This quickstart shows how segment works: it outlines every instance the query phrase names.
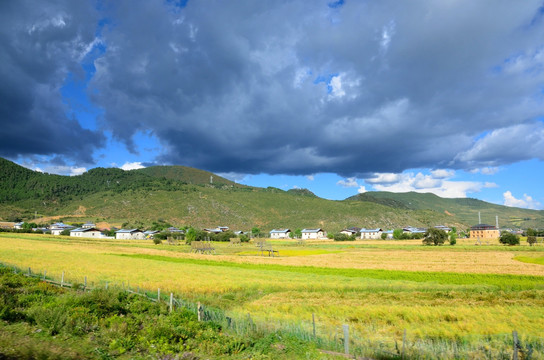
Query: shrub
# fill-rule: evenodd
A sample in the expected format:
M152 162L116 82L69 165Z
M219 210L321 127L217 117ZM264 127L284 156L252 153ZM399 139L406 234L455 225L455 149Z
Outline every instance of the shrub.
M247 235L243 234L242 233L239 237L241 242L249 242L249 237Z
M162 239L158 237L154 237L153 239L153 243L156 245L158 245L162 243Z
M533 246L534 242L535 244L537 240L536 241L536 236L528 236L527 239L527 244L528 242L530 246Z
M337 233L333 235L333 239L336 241L351 241L355 240L355 238L354 236L352 237L342 233Z
M433 228L429 228L425 233L423 241L424 246L425 245L435 245L435 246L444 244L444 243L448 237L446 232L444 230Z
M381 238L382 240L386 240L387 236L387 233L383 232L382 231Z
M513 246L514 245L518 245L520 244L520 240L519 236L516 235L509 232L503 232L500 237L498 241L502 244Z

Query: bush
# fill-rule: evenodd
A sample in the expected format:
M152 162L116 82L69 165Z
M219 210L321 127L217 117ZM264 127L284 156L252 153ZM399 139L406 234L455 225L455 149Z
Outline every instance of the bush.
M446 240L448 237L447 233L443 230L434 228L429 228L425 233L423 241L424 246L425 245L433 245L437 246L439 245L443 245Z
M528 236L527 239L527 244L528 242L530 246L533 246L534 242L535 244L537 240L536 241L536 236Z
M353 236L349 236L345 234L341 233L337 233L333 235L333 239L336 241L354 241L355 239L355 237Z
M247 235L243 234L242 233L239 237L241 242L249 242L249 237Z
M158 245L162 243L162 239L157 237L154 237L153 239L153 243L156 245Z
M382 231L381 238L382 240L386 240L387 238L387 233L383 232Z
M518 245L520 244L520 240L519 236L516 235L509 232L503 232L500 237L498 241L502 244L513 246L514 245Z

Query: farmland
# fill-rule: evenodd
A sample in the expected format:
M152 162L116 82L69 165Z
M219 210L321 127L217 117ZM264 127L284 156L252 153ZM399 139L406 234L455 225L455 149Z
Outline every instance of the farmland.
M310 331L312 314L316 317L318 336L334 338L343 324L348 324L357 338L362 341L393 348L405 328L411 341L426 341L435 346L437 341L456 344L472 355L498 354L508 349L509 334L516 329L524 340L538 348L544 341L541 337L544 329L544 267L538 262L544 254L544 246L503 247L496 244L476 247L471 240L462 240L457 246L423 247L419 241L315 242L303 247L288 241L269 242L281 253L277 258L261 257L252 243L237 247L224 243L216 243L216 255L201 255L190 253L188 246L154 245L149 241L91 240L23 234L0 234L0 261L24 268L29 267L38 272L47 270L48 276L59 278L64 270L67 280L82 282L85 275L95 284L108 282L149 289L161 289L191 301L222 309L231 316L241 318L250 313L255 321L273 326L297 324ZM442 349L445 357L453 356L449 347Z

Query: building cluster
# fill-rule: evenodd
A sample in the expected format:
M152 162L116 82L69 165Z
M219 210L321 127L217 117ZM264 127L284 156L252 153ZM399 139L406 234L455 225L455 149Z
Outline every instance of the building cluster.
M150 239L160 231L150 230L145 231L138 229L120 229L115 231L115 237L104 234L104 230L98 229L94 223L86 223L78 227L58 222L50 225L48 228L37 228L32 230L40 230L49 232L53 235L59 235L68 229L70 236L74 237L97 238L134 239ZM394 230L384 230L381 228L375 228L371 229L355 227L350 227L343 230L339 233L352 237L363 239L382 239L383 234L386 234L385 238L392 239ZM500 231L496 226L484 224L478 224L471 227L470 232L470 238L486 239L498 238L500 235ZM300 239L327 239L327 232L321 228L306 228L301 230ZM271 239L288 239L294 237L291 230L287 228L272 229L269 234ZM403 234L424 234L428 229L408 226L402 229ZM203 231L212 234L216 234L229 231L229 226L218 226L214 228L204 228ZM175 227L171 227L163 231L171 233L184 233L184 231ZM451 228L438 224L435 228L450 232ZM14 224L14 229L22 229L24 222ZM233 233L238 235L245 234L241 230Z

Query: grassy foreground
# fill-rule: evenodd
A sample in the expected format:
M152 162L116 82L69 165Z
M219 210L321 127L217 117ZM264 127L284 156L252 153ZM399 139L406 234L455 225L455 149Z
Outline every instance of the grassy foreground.
M82 282L85 275L96 284L109 282L174 293L179 297L222 309L233 318L244 319L249 312L253 320L271 329L299 327L300 331L312 332L312 313L315 317L317 337L341 341L343 324L349 325L352 343L359 353L381 358L395 357L405 328L407 332L407 352L416 358L510 358L512 353L511 332L516 329L525 349L532 348L532 359L544 359L544 266L515 260L516 256L538 258L544 254L544 247L476 247L467 243L452 247L423 247L414 242L317 243L299 247L289 242L271 242L280 252L280 258L264 258L256 255L254 244L245 244L239 248L216 243L216 255L191 255L187 246L153 245L149 242L79 240L33 235L0 234L0 260L22 267L31 267L36 272L47 270L47 275L58 278L64 270L67 280Z

